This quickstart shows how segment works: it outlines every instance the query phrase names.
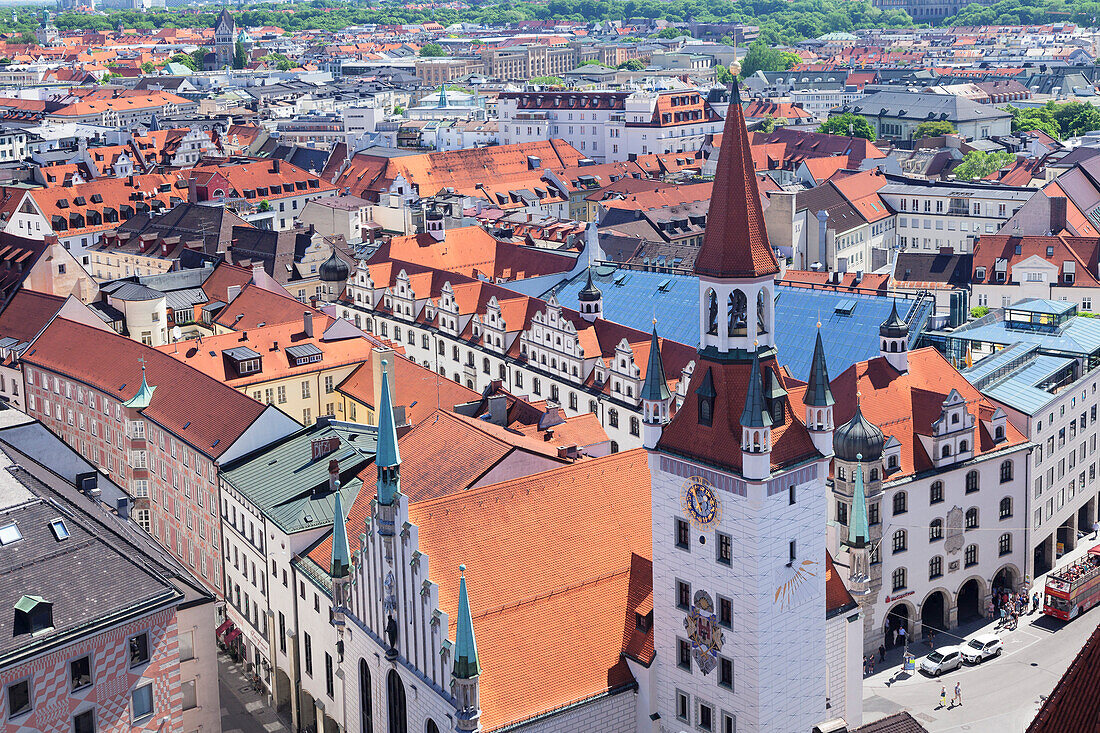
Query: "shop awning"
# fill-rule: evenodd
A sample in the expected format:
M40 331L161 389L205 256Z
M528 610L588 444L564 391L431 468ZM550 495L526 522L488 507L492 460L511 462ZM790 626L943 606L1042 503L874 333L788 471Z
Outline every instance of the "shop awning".
M226 619L216 630L216 636L220 636L233 626L233 621Z
M235 628L227 634L225 638L226 643L233 643L236 639L242 635L242 633L240 629Z
M1100 545L1097 545L1088 550L1088 555L1093 555L1100 556Z

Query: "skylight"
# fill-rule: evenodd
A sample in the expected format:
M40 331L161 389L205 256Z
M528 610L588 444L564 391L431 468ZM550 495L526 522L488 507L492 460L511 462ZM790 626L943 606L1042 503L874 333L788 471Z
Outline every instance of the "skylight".
M58 541L61 541L69 538L70 533L63 518L58 518L50 521L50 527Z
M22 535L17 525L13 523L0 528L0 546L4 546L13 543L22 539Z

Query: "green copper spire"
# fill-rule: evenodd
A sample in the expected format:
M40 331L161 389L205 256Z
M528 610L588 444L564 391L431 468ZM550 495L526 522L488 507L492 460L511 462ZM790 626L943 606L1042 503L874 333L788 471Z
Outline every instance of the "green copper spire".
M141 356L142 368L142 383L136 394L128 400L123 403L123 406L140 410L148 407L151 401L155 387L150 387L147 382L146 377L145 359Z
M453 675L460 679L468 679L478 676L481 670L475 640L472 621L472 616L468 599L466 582L464 577L465 565L460 565L460 575L459 601Z
M330 574L331 578L343 578L348 576L351 562L351 553L347 536L345 520L339 488L335 492L335 497Z
M862 454L858 454L857 459L853 502L849 526L848 538L846 544L853 548L862 548L866 546L869 536L869 528L863 477Z
M448 107L448 102L446 86L445 84L441 86L439 100L439 107L444 108Z
M831 391L819 323L807 387L805 404L812 407L825 407L834 405L835 401Z
M753 357L745 405L740 420L742 427L756 428L761 427L770 427L772 423L771 415L765 406L764 393L759 356L759 349L757 349Z
M657 401L664 401L669 399L671 395L667 385L667 380L662 362L658 337L656 329L656 322L654 321L648 362L645 380L642 387L640 396L642 400Z
M378 471L377 492L378 502L383 505L391 505L399 485L398 467L401 461L399 452L387 371L387 362L383 361L381 392L378 408L378 437L376 459L375 463Z

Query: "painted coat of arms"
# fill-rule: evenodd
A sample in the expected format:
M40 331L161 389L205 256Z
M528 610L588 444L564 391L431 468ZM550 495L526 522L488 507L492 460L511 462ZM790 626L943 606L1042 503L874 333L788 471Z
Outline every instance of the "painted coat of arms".
M717 656L724 643L723 632L717 621L712 600L707 592L700 590L694 594L692 607L684 621L684 626L691 644L693 657L704 675L709 674L717 665Z

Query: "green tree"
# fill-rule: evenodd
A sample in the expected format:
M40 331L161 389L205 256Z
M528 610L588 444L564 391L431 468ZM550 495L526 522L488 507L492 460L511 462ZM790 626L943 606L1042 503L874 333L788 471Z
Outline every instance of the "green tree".
M975 306L970 309L970 316L975 319L980 318L988 314L990 309L986 306Z
M639 59L631 59L621 64L619 64L617 68L621 70L638 71L644 70L646 68L646 64Z
M757 40L750 45L749 50L741 65L741 78L747 77L759 70L768 71L780 71L789 69L801 60L796 54L773 48L761 40Z
M1100 110L1091 104L1079 102L1069 102L1062 104L1055 104L1049 101L1046 107L1050 108L1061 132L1063 137L1072 137L1081 135L1087 132L1100 129Z
M564 81L562 78L555 76L539 76L529 79L530 83L546 86L564 86Z
M605 68L611 68L610 66L596 59L589 59L581 62L577 66L597 66Z
M914 135L914 139L921 139L955 134L957 132L954 126L950 121L945 120L924 121L917 125Z
M257 209L261 212L267 212L272 210L272 204L266 199L264 199L259 202Z
M830 116L826 121L818 127L818 132L836 135L860 137L869 140L875 140L875 133L869 122L862 116L849 112L838 115Z
M236 41L234 50L233 67L235 69L243 69L247 65L248 59L243 45L240 41Z
M1005 151L997 151L990 153L983 151L975 150L966 154L962 162L951 171L959 180L967 180L982 179L1014 161L1016 156Z
M185 66L193 71L197 70L193 57L187 53L180 52L169 58L168 63L176 63Z
M275 65L278 70L285 71L295 68L297 64L283 54L277 53L269 53L259 59L266 63Z
M147 61L141 64L141 69L144 74L153 74L156 70L156 68L152 62Z
M436 43L428 43L421 47L419 54L422 57L442 57L446 56L446 52L440 44Z
M1027 132L1033 130L1040 130L1056 139L1062 139L1062 133L1049 104L1039 108L1029 108L1023 109L1010 106L1002 108L1012 114L1011 128L1013 132Z
M670 26L662 29L656 33L654 37L661 39L674 39L682 36L686 36L690 37L691 35L688 31L673 27Z
M734 76L726 66L720 64L715 66L715 74L716 82L723 85L730 85L734 80Z
M767 115L765 118L756 129L766 134L773 132L777 126L780 126L779 121L771 115Z
M9 44L24 45L29 45L33 46L38 44L37 39L32 33L25 32L20 35L7 39L5 42Z
M203 70L206 55L210 52L205 48L200 48L191 53L192 60L194 64L194 68L197 70Z

